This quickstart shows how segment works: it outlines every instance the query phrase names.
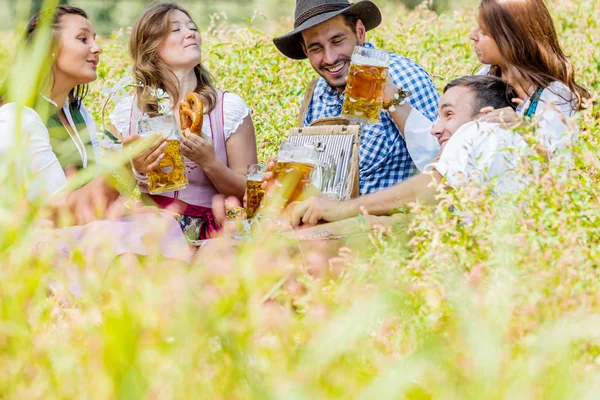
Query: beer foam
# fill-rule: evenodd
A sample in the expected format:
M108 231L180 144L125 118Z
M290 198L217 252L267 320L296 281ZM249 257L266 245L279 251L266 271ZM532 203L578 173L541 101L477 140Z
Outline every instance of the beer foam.
M375 58L374 58L359 54L353 54L351 58L351 60L353 64L362 65L367 65L377 67L388 68L389 64L382 60Z
M247 180L249 181L262 182L263 175L261 174L253 174L248 176L247 175Z
M318 165L319 162L318 159L314 159L301 157L295 157L292 155L285 154L281 155L277 155L277 162L296 163L301 164L305 164L309 165L314 166Z

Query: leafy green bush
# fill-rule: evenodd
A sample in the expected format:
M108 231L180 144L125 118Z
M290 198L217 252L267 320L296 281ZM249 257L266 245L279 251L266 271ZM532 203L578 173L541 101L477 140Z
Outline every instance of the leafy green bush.
M204 250L191 268L153 255L145 258L121 257L106 267L100 253L89 255L81 248L66 256L50 245L32 249L32 241L41 235L37 208L22 204L18 168L0 168L0 342L0 393L7 398L247 398L550 399L596 398L600 385L600 289L598 281L600 198L599 107L596 103L581 114L578 144L573 152L575 167L567 170L554 165L543 170L521 194L499 199L481 196L485 188L470 187L444 195L439 206L430 209L417 205L412 208L411 241L406 247L404 234L380 229L364 237L372 250L343 248L332 259L322 247L329 242L293 244L263 232L233 249L228 241ZM251 27L231 29L216 19L209 32L204 32L203 53L221 88L240 94L253 109L261 160L270 155L292 126L303 90L314 75L307 62L290 61L279 54L271 43L271 37ZM385 16L385 24L368 35L372 43L415 59L429 71L439 89L451 78L472 72L478 66L466 35L474 22L473 10L440 16L421 8ZM551 1L551 8L561 40L576 68L579 81L597 96L600 86L599 29L600 2ZM102 40L104 51L88 103L100 125L101 86L126 74L130 64L126 51L127 30ZM15 49L10 34L0 42L0 70L5 71Z

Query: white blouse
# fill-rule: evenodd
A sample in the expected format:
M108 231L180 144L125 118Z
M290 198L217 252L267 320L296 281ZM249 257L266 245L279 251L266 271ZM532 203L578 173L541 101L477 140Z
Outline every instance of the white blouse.
M231 134L237 131L238 127L243 123L244 118L250 115L252 111L247 105L245 101L238 95L226 92L223 99L224 128L225 136L225 140L228 140ZM133 96L128 96L121 99L116 105L114 110L110 115L111 122L124 138L129 135L130 121L133 103ZM212 137L211 133L210 120L207 116L203 120L202 132L203 136Z
M555 81L542 91L534 116L534 120L538 123L538 130L540 137L540 143L550 150L553 154L566 148L572 139L576 138L576 132L573 132L573 137L569 136L568 127L565 122L565 118L571 117L577 110L577 98L563 82ZM516 112L522 115L525 114L531 102L531 96L527 96L522 103L517 107ZM485 64L477 73L477 75L487 75L491 67Z
M566 118L573 116L577 110L577 102L574 95L567 86L560 82L555 81L542 91L534 116L534 120L538 123L538 132L541 144L548 148L552 154L563 150L568 147L569 143L576 138L576 131L571 135L568 127L566 123ZM520 106L515 110L521 115L525 114L531 102L529 95Z
M502 129L499 124L473 121L460 127L447 142L438 160L426 166L424 172L435 170L445 177L448 184L453 187L458 187L474 181L483 184L496 177L498 194L518 190L523 183L515 169L519 163L521 158L531 154L532 150L521 137L520 135L509 130Z
M25 135L25 144L27 149L28 163L32 179L28 186L27 198L32 201L46 195L54 195L66 186L67 178L51 146L49 133L39 114L31 108L24 107L21 116L21 130ZM9 103L0 107L0 154L10 151L15 147L18 142L16 135L16 122L17 108L15 103ZM100 160L99 144L94 121L82 103L80 111L84 119L97 160ZM72 117L67 103L62 107L71 128L75 135L73 139L81 155L84 168L87 167L87 154ZM57 105L47 99L55 106Z

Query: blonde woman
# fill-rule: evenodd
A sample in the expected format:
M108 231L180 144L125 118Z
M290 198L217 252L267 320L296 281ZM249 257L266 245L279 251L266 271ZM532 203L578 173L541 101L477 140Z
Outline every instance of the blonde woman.
M218 226L211 211L212 197L217 194L242 198L245 190L247 165L257 162L255 135L250 110L242 98L237 95L218 90L213 85L211 76L201 63L201 38L196 25L186 10L173 3L159 3L147 9L136 22L130 40L130 50L133 60L133 77L144 86L138 88L135 96L121 100L111 116L114 126L127 143L137 139L137 121L144 114L153 115L158 109L157 101L150 95L150 88L160 88L168 94L172 104L174 115L179 119L179 103L190 92L197 92L202 100L205 113L201 136L192 134L185 130L181 134L181 151L185 158L189 184L185 190L149 196L160 208L168 207L182 215L180 225L187 237L194 240L207 238ZM158 167L166 141L162 140L133 160L134 174L145 191L145 173Z

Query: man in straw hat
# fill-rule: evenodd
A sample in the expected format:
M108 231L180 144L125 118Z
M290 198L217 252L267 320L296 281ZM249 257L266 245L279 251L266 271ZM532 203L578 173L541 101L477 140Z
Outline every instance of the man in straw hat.
M320 77L306 95L300 117L305 126L318 119L340 116L343 98L352 52L357 45L373 48L372 44L366 42L366 32L378 26L381 21L381 13L373 2L365 0L352 4L345 0L297 0L295 14L294 30L273 40L277 48L285 55L293 59L307 58ZM439 96L427 72L416 63L398 54L390 53L389 73L384 92L384 110L381 114L381 121L377 124L363 124L360 153L360 194L364 195L389 187L410 177L421 169L439 153L439 145L427 135L412 138L404 137L402 133L406 119L402 109L393 107L402 103L407 95L406 101L432 122L436 119Z

